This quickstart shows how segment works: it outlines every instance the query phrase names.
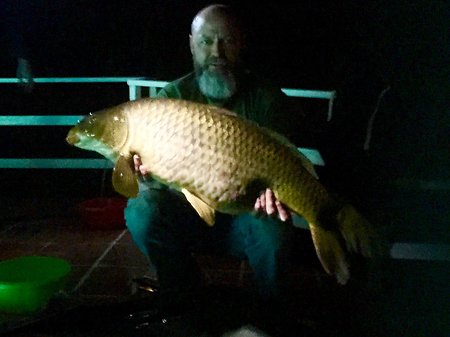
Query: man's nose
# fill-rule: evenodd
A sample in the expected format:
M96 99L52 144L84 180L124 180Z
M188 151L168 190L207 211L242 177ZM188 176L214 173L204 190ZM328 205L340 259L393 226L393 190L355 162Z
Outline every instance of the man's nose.
M214 40L211 46L211 52L212 56L214 56L219 57L223 55L223 42L218 39L214 39Z

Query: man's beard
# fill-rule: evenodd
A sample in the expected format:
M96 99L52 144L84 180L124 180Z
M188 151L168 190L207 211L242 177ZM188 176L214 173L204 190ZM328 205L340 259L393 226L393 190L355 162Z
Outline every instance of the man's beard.
M236 93L237 89L237 82L236 77L233 72L228 69L222 72L213 72L195 63L194 64L198 84L201 92L206 96L210 98L217 99L227 99L231 97Z

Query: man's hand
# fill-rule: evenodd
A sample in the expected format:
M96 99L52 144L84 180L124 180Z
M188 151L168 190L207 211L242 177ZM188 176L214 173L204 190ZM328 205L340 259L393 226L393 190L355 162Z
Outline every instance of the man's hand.
M133 159L135 170L136 173L140 173L143 176L145 176L150 173L149 172L147 168L143 165L140 157L138 154L134 154L136 155L133 155Z
M254 206L255 211L264 213L270 216L274 216L278 215L279 219L284 222L290 219L291 215L289 211L285 207L279 200L275 198L274 192L270 189L266 189L265 191L261 192L260 196L257 199Z

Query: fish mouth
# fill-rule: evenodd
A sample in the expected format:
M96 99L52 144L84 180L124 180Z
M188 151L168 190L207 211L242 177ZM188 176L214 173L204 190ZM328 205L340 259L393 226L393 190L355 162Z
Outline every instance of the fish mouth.
M70 131L69 132L66 138L66 142L70 144L71 145L73 145L79 142L80 140L79 136L74 132Z

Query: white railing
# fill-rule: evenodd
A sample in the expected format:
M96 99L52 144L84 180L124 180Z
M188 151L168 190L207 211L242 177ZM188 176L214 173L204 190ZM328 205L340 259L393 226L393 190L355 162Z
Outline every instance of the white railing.
M34 78L34 82L37 83L53 84L62 83L125 83L132 79L138 80L141 79L145 79L142 77L51 77L47 78ZM16 84L21 82L18 78L0 78L0 84Z
M283 88L281 89L287 96L294 97L298 97L320 99L325 99L329 101L328 108L327 121L330 121L332 117L333 104L336 97L336 91L331 91L315 90L303 89ZM131 79L127 81L129 88L129 96L130 100L138 99L142 97L142 88L148 88L149 90L148 96L153 97L157 95L158 89L162 88L169 82L163 81L146 80L138 79Z
M112 163L105 159L95 159L87 158L77 159L55 158L48 159L40 158L0 158L0 169L72 169L97 169L112 168ZM0 126L73 126L76 122L85 116L61 115L42 115L38 116L26 115L18 116L4 115L0 115ZM83 83L87 84L92 83L127 83L128 80L132 79L136 80L143 79L143 77L52 77L48 78L35 78L34 83L51 84L60 84L64 83L68 84ZM21 82L16 78L0 78L0 84L16 84Z
M60 158L50 159L34 158L28 159L4 158L0 158L0 168L15 169L59 169L63 168L68 169L93 169L112 168L112 163L105 159L68 159ZM35 83L59 84L62 83L127 83L129 90L129 99L134 100L142 97L143 92L142 88L148 88L149 91L148 96L154 97L157 93L157 90L164 87L168 82L164 81L146 80L141 77L82 77L68 78L34 78ZM28 115L22 116L0 115L0 126L71 126L77 123L83 116L63 115L50 115L34 116ZM336 94L334 91L324 91L285 88L281 89L289 96L296 97L303 97L323 99L329 100L328 118L331 118L332 104ZM314 164L322 166L325 164L319 152L315 149L303 148L299 148ZM0 84L14 84L19 83L18 78L0 78Z

